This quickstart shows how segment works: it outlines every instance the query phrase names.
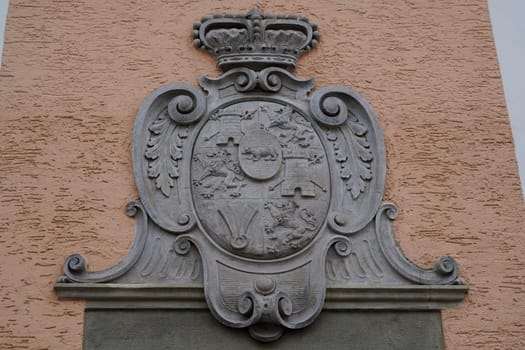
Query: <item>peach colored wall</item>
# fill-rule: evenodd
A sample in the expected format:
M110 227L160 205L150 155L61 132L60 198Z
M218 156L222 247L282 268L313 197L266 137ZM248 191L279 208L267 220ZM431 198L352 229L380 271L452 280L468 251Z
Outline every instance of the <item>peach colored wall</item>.
M341 84L353 87L369 100L381 120L388 152L387 188L385 198L395 202L401 210L394 228L405 253L418 264L427 266L443 253L455 256L472 290L460 308L444 312L445 339L449 349L525 349L525 283L524 204L520 191L511 135L486 4L486 0L451 1L406 1L318 0L293 3L288 1L174 1L86 0L60 1L10 0L0 80L0 349L80 349L82 336L83 302L58 302L52 288L66 256L76 251L86 255L95 270L110 266L126 254L134 236L134 222L123 214L122 207L136 196L130 157L131 130L139 107L146 95L162 84L179 81L196 84L199 74L218 75L212 58L191 47L191 23L207 13L246 10L256 4L271 12L294 12L306 15L319 24L322 37L319 49L303 57L296 73L300 76L316 75L318 85Z

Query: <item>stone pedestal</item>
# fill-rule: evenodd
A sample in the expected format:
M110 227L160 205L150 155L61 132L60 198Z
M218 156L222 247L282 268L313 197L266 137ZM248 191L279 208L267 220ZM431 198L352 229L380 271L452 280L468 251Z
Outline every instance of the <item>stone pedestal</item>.
M455 306L463 299L468 287L464 285L430 286L372 286L334 287L328 288L323 310L316 322L302 330L286 330L278 342L262 343L250 337L246 329L234 329L222 326L208 311L202 287L190 285L186 286L97 284L59 283L54 287L61 299L87 299L84 328L84 350L203 349L278 349L297 350L322 349L396 350L417 349L444 349L441 321L441 309Z
M302 331L287 330L278 342L268 344L259 342L251 338L246 331L225 327L216 321L207 310L119 310L87 309L85 317L84 340L84 350L95 350L194 349L204 350L221 349L271 349L304 350L347 349L372 350L384 349L395 350L420 349L444 349L440 310L423 311L402 311L380 310L337 311L333 310L323 312L317 321Z

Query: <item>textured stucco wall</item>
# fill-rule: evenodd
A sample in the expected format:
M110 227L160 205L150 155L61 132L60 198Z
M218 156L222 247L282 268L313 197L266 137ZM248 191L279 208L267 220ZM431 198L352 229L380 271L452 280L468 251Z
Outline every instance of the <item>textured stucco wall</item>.
M191 46L191 24L205 13L246 10L256 4L272 12L294 12L306 15L319 24L322 37L319 49L303 57L296 72L299 76L315 75L318 85L341 84L353 87L369 100L381 120L388 154L387 188L385 198L396 203L401 213L395 224L397 238L408 257L420 265L429 266L440 254L455 256L472 291L459 309L444 312L445 339L449 349L525 349L524 203L521 195L508 118L485 0L453 1L300 1L301 5L286 1L218 1L211 3L190 1L11 0L7 22L3 62L0 74L0 330L0 349L79 349L82 343L83 302L58 302L52 288L66 256L76 251L88 256L92 269L101 269L117 262L126 254L134 236L134 222L123 214L122 206L136 197L130 157L131 132L137 110L147 94L162 84L179 81L196 84L199 74L218 75L213 59Z

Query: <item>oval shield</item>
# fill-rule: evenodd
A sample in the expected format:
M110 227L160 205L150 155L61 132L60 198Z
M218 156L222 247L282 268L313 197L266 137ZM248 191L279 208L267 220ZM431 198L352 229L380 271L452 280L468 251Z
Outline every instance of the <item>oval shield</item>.
M273 259L290 255L306 246L316 235L324 222L327 214L330 196L330 179L325 152L319 137L308 120L289 105L272 102L249 101L235 104L213 113L200 131L195 141L191 171L193 197L198 217L205 231L224 249L241 256L260 259Z

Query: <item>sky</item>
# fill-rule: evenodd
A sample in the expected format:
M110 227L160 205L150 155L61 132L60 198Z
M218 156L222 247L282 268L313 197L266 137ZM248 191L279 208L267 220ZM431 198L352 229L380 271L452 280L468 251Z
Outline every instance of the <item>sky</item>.
M0 65L1 67L1 62L4 37L5 22L7 14L8 4L8 0L0 0Z
M491 18L500 68L504 85L504 89L507 108L509 113L520 174L522 190L525 199L525 85L525 21L523 18L525 14L525 0L488 0L490 16Z
M525 44L525 21L523 17L525 13L525 0L488 0L489 11L492 23L498 58L504 86L505 97L510 119L522 186L522 192L525 198L525 85ZM0 70L3 47L5 23L9 0L0 0Z

